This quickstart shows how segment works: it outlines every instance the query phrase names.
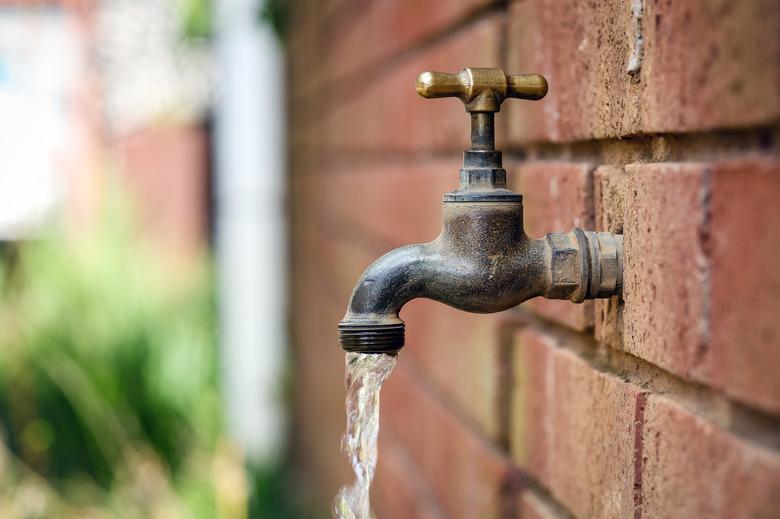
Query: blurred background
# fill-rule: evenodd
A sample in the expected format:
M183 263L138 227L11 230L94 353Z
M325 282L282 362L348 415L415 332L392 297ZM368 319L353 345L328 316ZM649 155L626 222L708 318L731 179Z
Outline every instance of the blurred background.
M0 299L0 517L297 517L302 513L288 483L284 379L287 370L285 322L284 109L282 42L285 12L282 0L1 0L0 5Z

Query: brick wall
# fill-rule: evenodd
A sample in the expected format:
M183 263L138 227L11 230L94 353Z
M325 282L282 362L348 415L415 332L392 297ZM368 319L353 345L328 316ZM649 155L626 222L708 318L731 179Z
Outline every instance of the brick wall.
M577 304L536 299L497 315L470 315L425 300L412 301L401 314L407 322L407 345L382 395L381 451L372 501L379 517L516 517L549 519L571 517L779 517L780 507L780 206L780 10L776 0L675 2L661 0L586 2L575 0L295 1L290 50L293 286L292 323L295 351L296 438L294 451L301 481L325 517L327 502L352 475L337 446L344 427L343 357L337 346L336 327L357 277L375 257L399 245L433 239L439 230L441 195L456 186L461 152L468 144L468 120L458 100L423 101L413 90L415 76L423 70L457 71L463 66L500 66L511 72L540 72L550 80L550 94L540 102L509 101L496 121L512 188L524 193L528 234L534 237L579 226L626 233L625 298Z

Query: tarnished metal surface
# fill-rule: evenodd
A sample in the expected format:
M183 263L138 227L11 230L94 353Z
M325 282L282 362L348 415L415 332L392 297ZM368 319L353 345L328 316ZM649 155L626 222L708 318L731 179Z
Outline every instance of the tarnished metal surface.
M568 233L552 233L537 241L528 237L523 228L522 196L506 189L506 172L502 167L501 152L494 150L494 113L506 97L538 99L546 94L547 84L543 77L536 75L508 76L498 69L467 69L456 75L427 72L418 77L417 91L425 97L460 96L472 116L472 147L464 153L460 189L444 195L442 232L433 242L398 248L381 257L366 270L355 287L345 316L339 325L340 342L345 351L394 352L404 345L404 325L398 314L402 306L412 298L428 298L468 312L491 313L508 309L536 296L580 302L586 299L618 295L622 287L623 248L622 235L574 229Z

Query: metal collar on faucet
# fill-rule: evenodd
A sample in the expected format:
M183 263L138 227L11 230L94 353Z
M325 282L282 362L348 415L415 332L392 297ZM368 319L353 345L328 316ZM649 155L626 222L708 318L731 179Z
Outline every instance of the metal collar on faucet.
M462 310L475 313L492 313L508 309L536 296L554 299L568 299L576 303L589 299L619 295L622 288L623 258L623 236L615 234L574 229L567 233L551 233L540 239L529 239L523 228L522 196L506 188L506 172L503 168L501 152L495 149L494 115L507 98L538 100L547 95L547 81L539 74L509 75L495 68L464 68L459 74L425 72L418 77L416 89L425 98L460 97L471 116L471 147L465 151L459 189L444 195L442 232L433 242L402 247L383 255L366 270L353 290L345 317L339 324L339 339L343 350L370 353L396 353L404 344L404 324L398 315L402 306L411 299L422 297L435 300Z

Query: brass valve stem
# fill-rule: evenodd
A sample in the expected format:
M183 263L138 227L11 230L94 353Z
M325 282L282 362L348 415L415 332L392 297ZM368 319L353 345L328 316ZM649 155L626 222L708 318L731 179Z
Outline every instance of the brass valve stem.
M480 151L493 151L495 148L495 139L494 116L494 112L471 112L471 150Z
M495 149L495 129L494 125L495 113L500 111L502 102L509 98L536 100L543 98L547 92L548 86L545 78L537 74L508 75L503 70L496 68L480 68L466 67L456 74L439 72L424 72L417 77L416 88L419 95L426 98L458 97L471 117L470 147L464 154L464 167L461 173L462 187L483 187L487 185L504 188L505 171L501 167L501 152Z

